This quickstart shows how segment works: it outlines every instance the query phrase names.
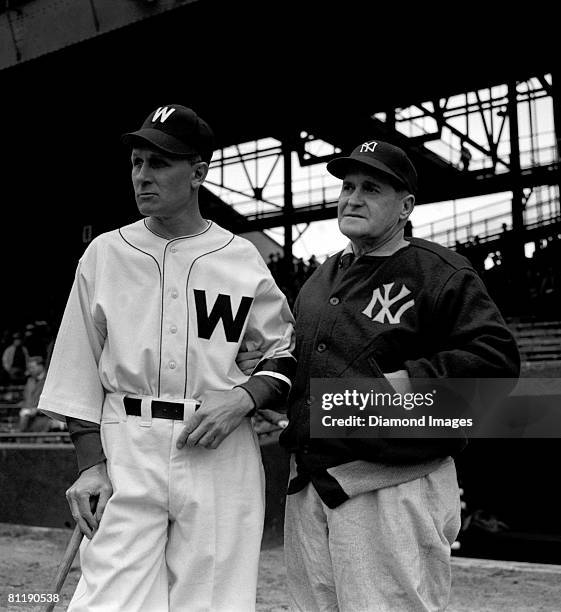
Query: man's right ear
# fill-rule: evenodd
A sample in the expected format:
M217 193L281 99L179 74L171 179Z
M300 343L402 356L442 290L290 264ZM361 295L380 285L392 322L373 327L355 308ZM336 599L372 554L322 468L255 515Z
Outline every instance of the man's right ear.
M401 201L401 206L400 219L406 219L410 216L413 211L415 203L415 196L410 193L404 197Z
M193 187L198 187L203 184L205 180L209 170L209 166L207 162L202 161L196 163L192 174L191 183Z

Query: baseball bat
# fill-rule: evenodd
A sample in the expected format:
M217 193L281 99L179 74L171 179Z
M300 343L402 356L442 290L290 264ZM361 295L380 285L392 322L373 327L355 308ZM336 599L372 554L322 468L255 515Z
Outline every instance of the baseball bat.
M58 568L57 574L54 581L54 586L49 592L53 594L59 594L68 574L73 561L79 548L83 538L83 535L78 524L76 524L69 542L68 543L62 560ZM44 612L52 612L57 602L51 601L45 607Z

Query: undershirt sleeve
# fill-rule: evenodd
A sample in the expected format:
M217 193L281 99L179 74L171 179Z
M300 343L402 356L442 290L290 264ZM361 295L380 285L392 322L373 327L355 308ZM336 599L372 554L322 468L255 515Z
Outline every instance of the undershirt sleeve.
M107 460L102 447L99 424L67 416L66 421L68 430L76 451L78 465L78 469L80 474L87 469L101 462Z

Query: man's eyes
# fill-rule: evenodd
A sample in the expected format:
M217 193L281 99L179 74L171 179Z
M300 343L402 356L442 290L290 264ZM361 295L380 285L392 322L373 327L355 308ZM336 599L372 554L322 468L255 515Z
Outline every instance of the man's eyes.
M380 188L376 185L371 183L365 183L360 186L361 190L368 193L379 192ZM356 188L352 183L343 183L342 189L347 192L352 191Z
M166 167L169 164L165 160L156 158L151 159L146 161L146 163L149 167L156 168ZM142 166L145 162L142 158L134 158L132 162L133 167L138 167Z

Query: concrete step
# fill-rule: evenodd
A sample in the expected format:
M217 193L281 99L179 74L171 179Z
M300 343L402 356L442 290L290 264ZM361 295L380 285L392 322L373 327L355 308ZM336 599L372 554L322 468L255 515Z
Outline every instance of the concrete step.
M561 328L554 328L544 329L534 328L527 330L512 330L515 336L520 337L532 337L536 336L557 337L561 336Z
M514 330L539 329L553 329L557 328L561 329L561 321L537 321L533 322L512 322L508 323L509 327Z
M539 341L520 343L518 345L521 350L526 350L533 351L539 348L542 348L547 351L556 350L561 351L561 344L557 342L550 342L539 340Z
M534 353L537 351L541 351L549 353L552 352L556 352L561 353L561 344L557 343L552 343L536 342L534 343L518 343L518 347L521 353L524 352Z
M541 361L546 362L561 359L561 321L535 321L533 322L520 322L516 323L510 322L509 326L515 337L520 353L523 362L537 362Z
M516 339L519 347L526 346L536 346L540 345L547 346L558 346L561 350L561 335L558 337L542 337L538 336L532 337L517 337Z
M558 361L561 357L561 353L532 353L522 354L521 352L521 361L532 361L537 362L544 361L542 362L553 361Z

